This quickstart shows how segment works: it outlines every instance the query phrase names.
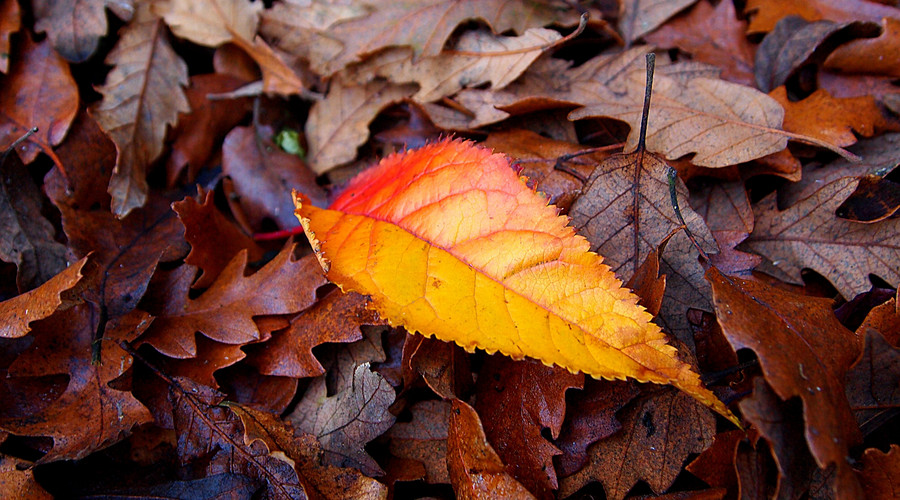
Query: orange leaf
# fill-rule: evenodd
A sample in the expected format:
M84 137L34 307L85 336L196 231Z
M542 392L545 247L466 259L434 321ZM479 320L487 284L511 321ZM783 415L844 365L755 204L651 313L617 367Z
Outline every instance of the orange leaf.
M445 140L405 154L394 154L354 179L327 211L312 206L296 192L297 213L327 275L342 288L369 295L380 316L397 325L461 345L469 351L479 348L521 359L526 356L598 377L616 379L631 377L640 381L674 385L734 421L734 417L701 383L689 365L676 359L677 352L652 319L597 255L589 251L590 244L573 230L551 205L520 182L505 157L465 142Z

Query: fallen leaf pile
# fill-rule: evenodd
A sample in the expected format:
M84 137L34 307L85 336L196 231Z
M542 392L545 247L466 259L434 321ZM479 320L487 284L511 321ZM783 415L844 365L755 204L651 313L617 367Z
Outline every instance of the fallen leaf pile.
M741 1L375 0L0 0L0 498L104 497L171 498L896 498L900 473L900 185L900 8L894 0ZM649 52L657 61L645 137L640 135Z

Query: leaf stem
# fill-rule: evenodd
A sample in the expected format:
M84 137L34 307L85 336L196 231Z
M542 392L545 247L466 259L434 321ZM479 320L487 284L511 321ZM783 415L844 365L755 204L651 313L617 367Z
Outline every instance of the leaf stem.
M641 117L641 121L639 133L639 139L637 147L637 151L643 151L645 148L646 135L648 120L652 91L653 79L655 68L655 55L652 51L646 54L646 78L645 93Z

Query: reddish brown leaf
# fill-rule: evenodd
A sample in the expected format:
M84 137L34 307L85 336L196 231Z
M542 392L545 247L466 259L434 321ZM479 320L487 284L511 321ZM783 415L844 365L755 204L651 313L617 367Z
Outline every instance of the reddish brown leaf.
M855 411L857 421L865 434L869 434L894 415L891 409L900 405L900 349L888 343L882 334L865 323L856 333L865 337L865 347L863 353L847 373L845 390L848 401Z
M168 41L162 20L150 12L151 3L141 2L131 23L121 30L119 42L105 59L114 68L107 76L105 84L98 89L105 97L92 108L98 124L109 133L117 148L117 160L109 188L112 199L112 211L120 218L146 202L148 189L145 170L162 152L167 127L175 124L179 113L186 113L190 109L182 87L188 86L187 66L174 51Z
M794 396L802 398L806 428L805 435L813 456L821 468L834 464L838 467L839 488L851 492L859 486L846 459L849 448L860 441L861 435L844 394L844 375L861 351L861 341L837 321L831 309L829 300L797 295L766 286L761 283L723 275L712 267L706 274L713 287L713 296L719 321L727 338L735 349L748 348L757 353L764 375L782 401Z
M508 474L503 463L487 441L479 416L471 406L457 399L452 399L447 442L447 462L451 483L458 499L465 500L494 498L527 499L534 498L525 487Z
M586 465L589 459L587 450L593 444L612 435L621 429L621 423L616 418L616 413L641 392L633 382L587 379L585 383L584 392L571 392L567 405L567 416L561 428L559 438L554 442L563 453L559 457L557 471L560 477L570 476Z
M272 131L265 127L235 127L226 137L223 144L223 172L233 178L240 203L255 229L259 229L264 219L268 218L280 228L290 228L298 225L290 195L291 189L302 189L316 203L323 204L325 199L323 191L315 182L315 177L303 160L294 155L282 151L271 139Z
M294 245L288 245L278 256L257 272L249 276L244 275L247 265L247 251L242 251L235 256L210 287L196 299L187 298L186 293L165 304L151 327L141 339L141 343L148 343L167 356L175 358L195 357L197 352L194 334L199 331L209 338L227 344L243 344L259 339L259 332L252 318L261 315L295 313L310 306L315 301L315 290L323 282L314 257L291 261Z
M36 463L43 463L58 460L74 460L111 445L124 438L134 426L152 421L151 413L127 391L111 387L110 383L121 376L131 365L133 359L118 346L119 341L130 341L147 327L151 319L146 313L136 312L113 321L106 326L103 339L97 341L100 357L98 364L91 361L98 318L97 312L91 305L86 304L73 307L32 325L34 344L19 356L9 369L9 377L30 377L59 374L66 374L69 378L68 385L62 395L42 411L31 415L0 420L0 428L14 434L52 437L54 444L52 450Z
M66 268L66 247L55 240L56 229L42 214L42 193L17 155L10 152L0 156L0 234L0 260L16 265L16 284L19 291L23 292L35 288Z
M865 38L854 40L835 49L825 61L824 67L830 69L853 73L872 73L884 75L896 78L900 77L900 18L887 17L881 19L882 33L876 38ZM900 17L900 9L895 13Z
M0 88L0 149L5 149L32 127L38 127L39 131L17 148L17 152L26 164L34 161L40 151L54 158L54 154L51 148L62 141L76 115L79 103L78 90L67 63L53 49L48 39L38 43L32 42L30 34L21 38L12 60L8 74L2 77Z
M413 419L408 422L397 422L387 431L386 436L389 440L389 449L393 456L418 462L424 467L425 480L430 484L450 484L447 462L447 451L448 423L452 404L446 401L426 400L415 403L409 408Z
M24 468L32 465L22 460L17 459L4 455L0 455L0 496L7 498L15 498L27 500L49 500L53 498L35 479L31 468Z
M36 0L32 2L35 16L35 31L40 32L46 31L56 51L71 62L82 62L88 59L96 49L100 38L107 34L107 23L105 9L109 8L115 15L125 21L130 20L135 10L134 0Z
M706 223L719 247L719 253L710 256L711 263L727 274L746 275L762 261L759 256L736 250L736 246L747 238L754 228L753 213L743 181L724 182L708 183L692 192L690 202Z
M735 461L738 446L746 436L744 431L733 430L717 434L714 438L713 444L686 466L687 470L711 486L715 487L724 488L728 491L728 498L736 498L738 486L738 480L736 472Z
M812 475L816 468L807 446L803 439L803 424L798 400L782 401L761 377L756 377L752 397L743 399L740 403L740 407L746 420L752 423L755 429L770 445L779 473L773 497L782 498L798 498L804 495L810 487ZM847 498L854 498L852 494Z
M182 201L173 203L172 207L185 227L185 240L191 244L191 252L185 258L185 264L198 266L203 273L192 287L200 289L209 287L236 254L243 250L247 249L247 258L251 263L262 259L264 252L253 239L244 233L224 216L214 204L213 191L201 191L197 197L203 200L201 205L194 197L187 197Z
M691 54L694 60L714 65L722 69L722 78L742 85L752 85L754 81L753 74L753 55L756 48L749 43L745 35L746 23L737 18L733 2L722 1L714 8L707 0L701 0L685 13L674 18L652 33L644 37L647 42L662 47L676 47Z
M342 364L333 369L352 372L352 383L336 394L327 397L325 380L322 376L314 380L295 409L287 418L298 430L309 433L317 437L325 450L324 460L331 465L355 467L368 476L382 475L383 471L364 449L365 444L383 433L394 424L395 418L387 409L395 400L394 390L382 376L371 371L368 362L358 365Z
M670 390L662 390L643 397L629 404L620 415L623 429L610 437L595 443L589 450L589 462L584 468L560 481L560 496L569 496L593 480L599 480L603 485L608 498L618 500L624 498L638 480L645 480L654 492L661 493L669 488L681 470L682 464L690 453L699 453L711 445L715 427L715 417L701 405L683 393Z
M144 208L135 210L122 220L105 210L75 210L63 205L59 206L62 216L63 229L68 237L68 246L77 258L92 252L97 264L97 285L86 291L86 298L104 307L110 318L121 315L133 309L143 295L152 274L160 261L169 261L180 258L187 252L182 237L183 228L165 201L153 200Z
M366 308L368 302L364 296L351 292L346 294L335 290L319 300L313 305L291 321L290 326L286 331L273 333L273 338L257 347L250 349L250 363L266 375L293 377L312 377L324 374L325 370L312 353L312 348L325 343L346 343L358 341L363 337L359 326L366 324L380 324L376 314ZM323 278L319 284L326 283Z
M11 53L10 42L10 36L19 30L21 26L20 12L18 0L5 0L0 3L0 72L5 73L9 70L9 54Z
M229 75L216 73L190 77L190 87L185 92L191 112L179 116L177 125L172 134L175 138L166 164L168 185L174 185L184 168L187 167L187 181L193 181L201 168L205 166L217 149L221 147L221 142L227 132L240 122L250 110L250 103L248 99L227 100L209 100L208 95L233 91L241 86L246 81Z
M863 469L860 474L866 491L866 498L873 500L885 500L894 499L900 496L900 483L898 479L900 475L900 446L892 444L888 453L884 453L874 448L867 449L862 457Z
M0 338L14 338L23 336L30 332L32 322L46 318L58 310L69 308L76 302L77 298L72 296L71 291L82 277L81 271L88 258L83 258L35 289L0 303Z
M510 357L494 357L489 359L479 374L476 395L475 409L484 420L484 431L489 441L507 467L508 472L538 498L549 498L558 487L556 475L553 465L553 457L562 452L542 436L542 429L548 428L553 439L558 438L565 414L565 391L570 388L581 389L585 380L583 374L573 374L558 366L548 367L534 360L514 361Z
M892 83L894 78L861 74L838 74L822 70L817 74L818 86L829 91L835 97L856 97L870 95L874 97L887 106L891 99L897 100L900 95L900 87Z
M894 298L872 309L857 332L864 332L864 329L872 329L879 332L889 344L896 346L900 346L900 309L898 309L896 295Z
M56 151L66 169L65 177L55 165L44 179L44 191L55 205L60 208L64 205L74 210L108 210L110 205L110 197L106 189L116 161L116 146L88 113L83 111L78 114L66 139Z
M807 198L783 211L777 210L775 196L769 196L754 207L756 225L747 242L749 248L765 256L798 284L801 268L811 268L824 275L847 300L872 288L867 275L874 274L893 284L900 283L900 270L893 263L900 259L900 220L891 219L871 224L861 224L836 217L835 210L856 188L858 180L852 177L844 177L824 186Z

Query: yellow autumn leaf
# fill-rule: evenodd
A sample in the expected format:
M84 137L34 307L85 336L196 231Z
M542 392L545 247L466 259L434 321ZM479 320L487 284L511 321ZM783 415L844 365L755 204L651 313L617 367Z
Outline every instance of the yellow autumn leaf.
M517 177L506 157L463 141L445 140L414 151L393 155L356 177L328 210L315 208L301 194L294 192L296 212L328 278L342 288L370 296L373 308L390 323L445 341L452 341L470 351L479 348L521 359L526 356L599 378L636 380L675 386L736 423L736 418L700 381L689 365L677 359L677 352L630 291L618 279L558 212Z

